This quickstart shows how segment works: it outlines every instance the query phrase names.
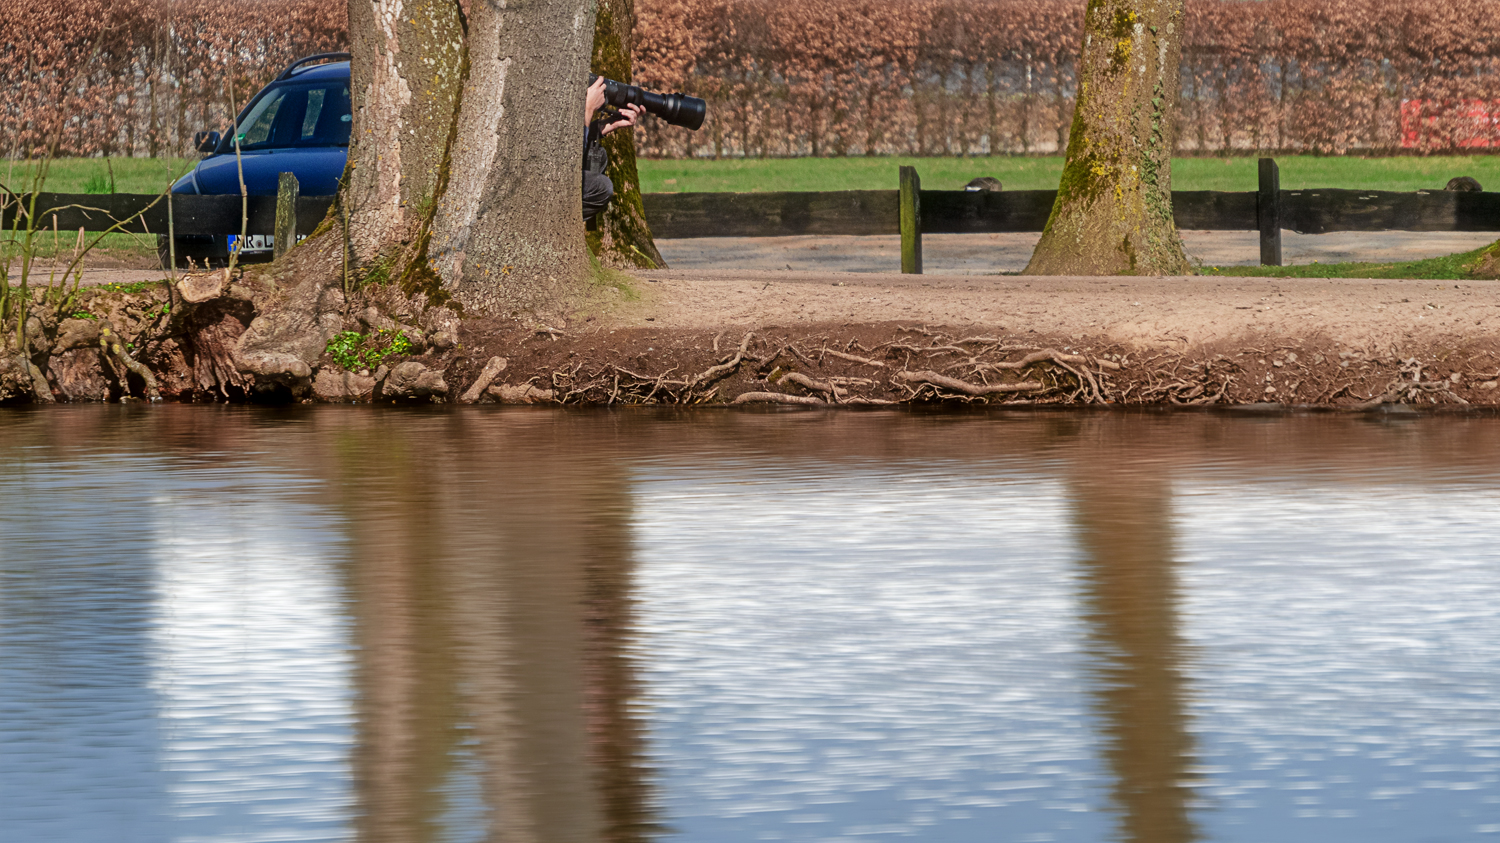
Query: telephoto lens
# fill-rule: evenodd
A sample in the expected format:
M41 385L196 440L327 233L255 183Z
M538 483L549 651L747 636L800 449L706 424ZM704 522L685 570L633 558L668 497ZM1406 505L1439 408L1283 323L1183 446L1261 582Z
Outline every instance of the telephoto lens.
M616 108L631 104L641 107L672 125L684 127L696 131L702 126L706 116L706 101L680 93L660 94L635 86L605 78L605 97L608 104ZM598 76L590 74L589 81L591 85Z

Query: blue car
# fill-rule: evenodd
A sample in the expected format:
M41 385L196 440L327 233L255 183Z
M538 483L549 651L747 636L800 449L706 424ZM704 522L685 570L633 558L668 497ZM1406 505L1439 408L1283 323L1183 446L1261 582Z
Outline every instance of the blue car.
M199 132L195 140L199 151L208 155L171 188L174 194L240 195L240 166L249 195L276 195L280 172L292 172L298 179L301 196L328 196L336 194L346 163L351 127L350 71L348 53L328 53L305 57L293 63L249 101L236 120L240 162L236 160L235 137L213 132ZM251 236L239 244L237 234L177 237L178 262L222 263L237 246L242 257L269 257L274 246L270 235ZM166 237L161 237L161 252L166 260Z

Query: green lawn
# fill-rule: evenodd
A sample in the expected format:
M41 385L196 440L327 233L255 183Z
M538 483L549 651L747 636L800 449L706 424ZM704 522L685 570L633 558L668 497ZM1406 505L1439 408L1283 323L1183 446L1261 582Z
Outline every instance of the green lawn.
M49 170L45 189L61 193L108 193L113 176L114 193L158 194L192 167L198 159L92 158L55 159ZM146 235L108 234L90 255L97 259L113 259L143 266L156 261L156 237ZM55 239L50 231L39 235L35 242L37 256L49 265L54 256L65 261L71 257L76 244L76 232L64 233ZM0 183L17 193L31 189L31 167L24 162L0 162ZM10 240L11 231L0 232L0 240ZM89 240L98 235L90 233Z
M926 189L956 190L975 177L992 176L1001 180L1006 189L1029 190L1055 189L1060 179L1063 158L996 157L992 158L838 158L695 160L639 160L638 165L644 192L707 192L814 191L897 188L899 165L915 165ZM1451 177L1467 175L1475 178L1488 189L1500 191L1500 156L1367 158L1298 156L1278 158L1283 189L1332 188L1395 190L1441 189ZM1257 185L1257 160L1253 158L1178 158L1173 163L1173 187L1180 190L1253 191Z
M1477 262L1485 247L1473 251L1424 260L1387 263L1316 263L1278 267L1250 266L1222 267L1201 267L1202 274L1216 276L1298 278L1354 278L1440 280L1461 280L1469 277L1465 268Z
M60 193L108 193L112 171L115 193L158 194L191 168L199 159L99 158L63 158L52 162L44 189ZM0 184L18 192L30 190L32 167L25 162L2 161L0 165Z
M705 192L816 191L854 189L896 189L899 165L916 166L926 189L952 190L981 175L999 178L1007 189L1054 189L1060 179L1062 157L983 157L979 158L830 158L691 160L639 160L643 192ZM1279 158L1283 189L1324 187L1397 190L1441 189L1452 176L1469 175L1490 189L1500 191L1500 156L1469 156L1373 158L1300 156ZM116 193L156 193L192 166L197 159L92 158L55 160L46 187L58 193L106 192L112 168ZM1173 163L1175 189L1247 191L1257 188L1256 158L1179 158ZM27 170L22 163L0 162L0 182L16 190L28 187Z

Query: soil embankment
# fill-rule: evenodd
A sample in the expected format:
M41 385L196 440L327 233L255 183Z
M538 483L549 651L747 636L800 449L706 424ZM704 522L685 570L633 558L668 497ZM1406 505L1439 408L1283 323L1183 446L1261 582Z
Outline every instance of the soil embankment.
M999 278L729 271L641 273L643 298L562 331L467 337L471 353L506 356L506 399L575 403L745 401L864 403L923 401L1208 404L1278 403L1341 406L1404 404L1500 404L1500 282L1190 278Z
M162 398L184 400L461 401L580 404L768 403L873 405L919 402L1111 404L1300 404L1365 408L1401 404L1455 406L1500 404L1500 282L1221 278L1070 278L677 270L638 274L631 293L608 288L572 322L521 326L512 321L456 320L450 310L392 299L352 299L342 306L345 331L368 335L401 331L413 338L370 364L340 364L332 353L276 368L274 382L237 363L251 322L278 294L253 290L254 282L213 284L212 296L185 289L168 303L164 284L95 292L83 305L91 319L60 313L57 328L37 331L37 372L13 371L12 401L38 399L44 380L58 400L113 400L146 393L136 362L151 370Z

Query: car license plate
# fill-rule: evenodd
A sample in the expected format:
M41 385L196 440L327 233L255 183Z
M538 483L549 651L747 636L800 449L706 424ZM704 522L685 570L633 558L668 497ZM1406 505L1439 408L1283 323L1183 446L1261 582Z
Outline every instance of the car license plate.
M274 235L250 235L245 237L244 241L239 250L240 254L245 254L274 251ZM237 235L228 235L227 239L229 252L233 254L240 239ZM298 235L296 239L299 243L305 239L305 235Z

